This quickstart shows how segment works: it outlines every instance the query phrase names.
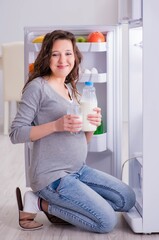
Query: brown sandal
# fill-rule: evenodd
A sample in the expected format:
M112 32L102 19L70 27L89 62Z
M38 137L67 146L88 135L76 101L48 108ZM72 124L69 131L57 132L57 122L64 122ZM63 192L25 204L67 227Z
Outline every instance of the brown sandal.
M19 188L17 186L16 191L16 195L18 207L19 213L19 226L24 230L34 230L41 229L43 226L43 224L41 224L35 221L34 220L37 214L36 213L32 213L24 212L23 209L23 205L22 201L21 192Z

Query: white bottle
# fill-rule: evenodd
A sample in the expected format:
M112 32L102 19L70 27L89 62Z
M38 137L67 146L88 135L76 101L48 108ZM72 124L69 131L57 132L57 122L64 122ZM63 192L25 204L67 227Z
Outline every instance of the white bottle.
M84 86L82 95L80 105L81 103L81 110L82 114L83 122L82 130L85 131L95 131L97 127L89 122L87 119L87 115L90 114L95 114L94 108L97 107L97 100L95 88L93 85L93 82L89 81L90 82L85 82L85 86Z

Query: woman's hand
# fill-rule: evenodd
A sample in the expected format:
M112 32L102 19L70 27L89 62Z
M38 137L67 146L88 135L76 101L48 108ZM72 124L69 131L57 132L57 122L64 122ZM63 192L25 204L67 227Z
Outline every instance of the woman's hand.
M51 134L55 132L60 132L67 131L73 133L78 132L81 130L82 126L82 121L80 117L81 116L75 115L64 115L64 116L60 118L55 121L54 121L40 125L34 126L31 128L30 135L30 141L35 141Z
M94 113L93 114L89 114L87 118L88 120L91 124L96 126L97 127L101 125L101 118L102 120L101 109L98 107L97 107L93 109Z
M35 141L44 137L55 132L59 132L66 131L73 133L79 132L82 128L82 121L79 115L65 115L55 121L32 127L30 133L30 139L31 141ZM95 108L94 111L96 113L88 115L88 120L94 125L98 127L101 123L101 109L99 108ZM93 132L85 132L87 140L89 142L93 134Z
M96 112L93 114L89 114L87 118L91 124L92 124L98 127L99 125L100 127L102 117L101 114L101 110L99 107L92 109ZM89 143L92 137L94 132L85 132L86 137L87 141L87 143Z
M55 126L56 132L67 131L72 133L79 132L82 128L82 121L80 116L71 114L67 114L69 115L65 115L59 119L54 122Z

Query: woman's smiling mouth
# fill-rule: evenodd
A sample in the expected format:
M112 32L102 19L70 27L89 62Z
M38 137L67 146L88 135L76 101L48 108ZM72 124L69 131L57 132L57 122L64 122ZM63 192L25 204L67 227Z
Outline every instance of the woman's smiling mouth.
M59 65L57 66L59 69L63 69L69 66L67 65Z

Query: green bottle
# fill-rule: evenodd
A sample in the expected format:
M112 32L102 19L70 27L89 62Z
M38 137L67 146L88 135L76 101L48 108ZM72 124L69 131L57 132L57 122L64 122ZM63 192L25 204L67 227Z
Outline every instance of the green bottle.
M96 132L95 130L94 135L103 134L104 132L103 120L102 122L101 120L101 125L97 127Z

